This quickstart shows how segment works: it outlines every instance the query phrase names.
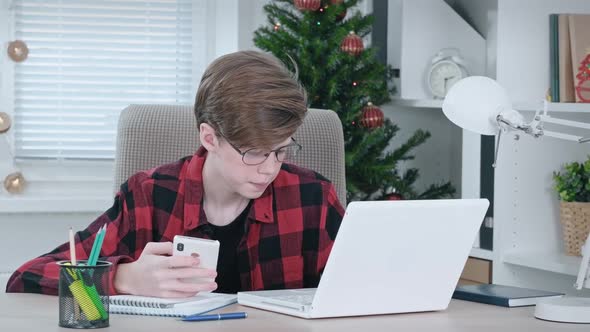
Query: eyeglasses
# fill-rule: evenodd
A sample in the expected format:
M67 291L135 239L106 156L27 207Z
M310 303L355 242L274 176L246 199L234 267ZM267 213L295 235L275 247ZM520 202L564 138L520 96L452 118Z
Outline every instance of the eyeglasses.
M242 152L240 149L233 144L222 135L233 149L241 155L242 155L242 160L244 164L253 166L254 165L258 165L264 163L273 151L278 162L292 161L296 156L302 148L302 147L295 139L291 137L291 143L273 150L265 150L254 148L252 148Z

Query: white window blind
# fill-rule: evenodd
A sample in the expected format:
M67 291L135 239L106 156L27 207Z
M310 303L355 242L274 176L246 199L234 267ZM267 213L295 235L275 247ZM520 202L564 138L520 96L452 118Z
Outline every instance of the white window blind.
M15 0L12 4L15 26L15 38L25 41L29 48L28 60L15 65L15 126L15 150L17 158L114 159L117 122L120 111L130 104L158 103L163 104L192 104L194 93L191 83L193 72L193 19L201 17L204 23L206 16L204 1L193 2L188 0L128 1Z

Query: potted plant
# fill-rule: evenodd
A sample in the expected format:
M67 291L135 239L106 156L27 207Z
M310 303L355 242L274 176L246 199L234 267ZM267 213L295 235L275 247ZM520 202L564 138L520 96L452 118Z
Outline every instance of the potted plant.
M590 156L584 163L574 162L566 163L561 171L553 173L554 187L559 196L560 202L560 219L562 226L565 249L568 255L580 256L580 249L587 237L590 230Z

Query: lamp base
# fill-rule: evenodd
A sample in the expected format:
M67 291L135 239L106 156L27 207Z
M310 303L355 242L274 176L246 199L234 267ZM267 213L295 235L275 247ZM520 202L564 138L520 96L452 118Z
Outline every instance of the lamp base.
M583 323L590 324L590 298L575 297L565 296L567 297L556 298L540 301L536 306L534 314L536 318L549 321L569 323Z

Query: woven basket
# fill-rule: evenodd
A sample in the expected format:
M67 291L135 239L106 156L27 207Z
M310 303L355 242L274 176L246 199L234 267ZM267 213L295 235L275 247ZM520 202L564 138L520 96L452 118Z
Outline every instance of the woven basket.
M581 256L580 250L586 239L590 231L590 203L572 202L562 202L560 204L560 218L562 226L565 249L567 255L577 256Z

